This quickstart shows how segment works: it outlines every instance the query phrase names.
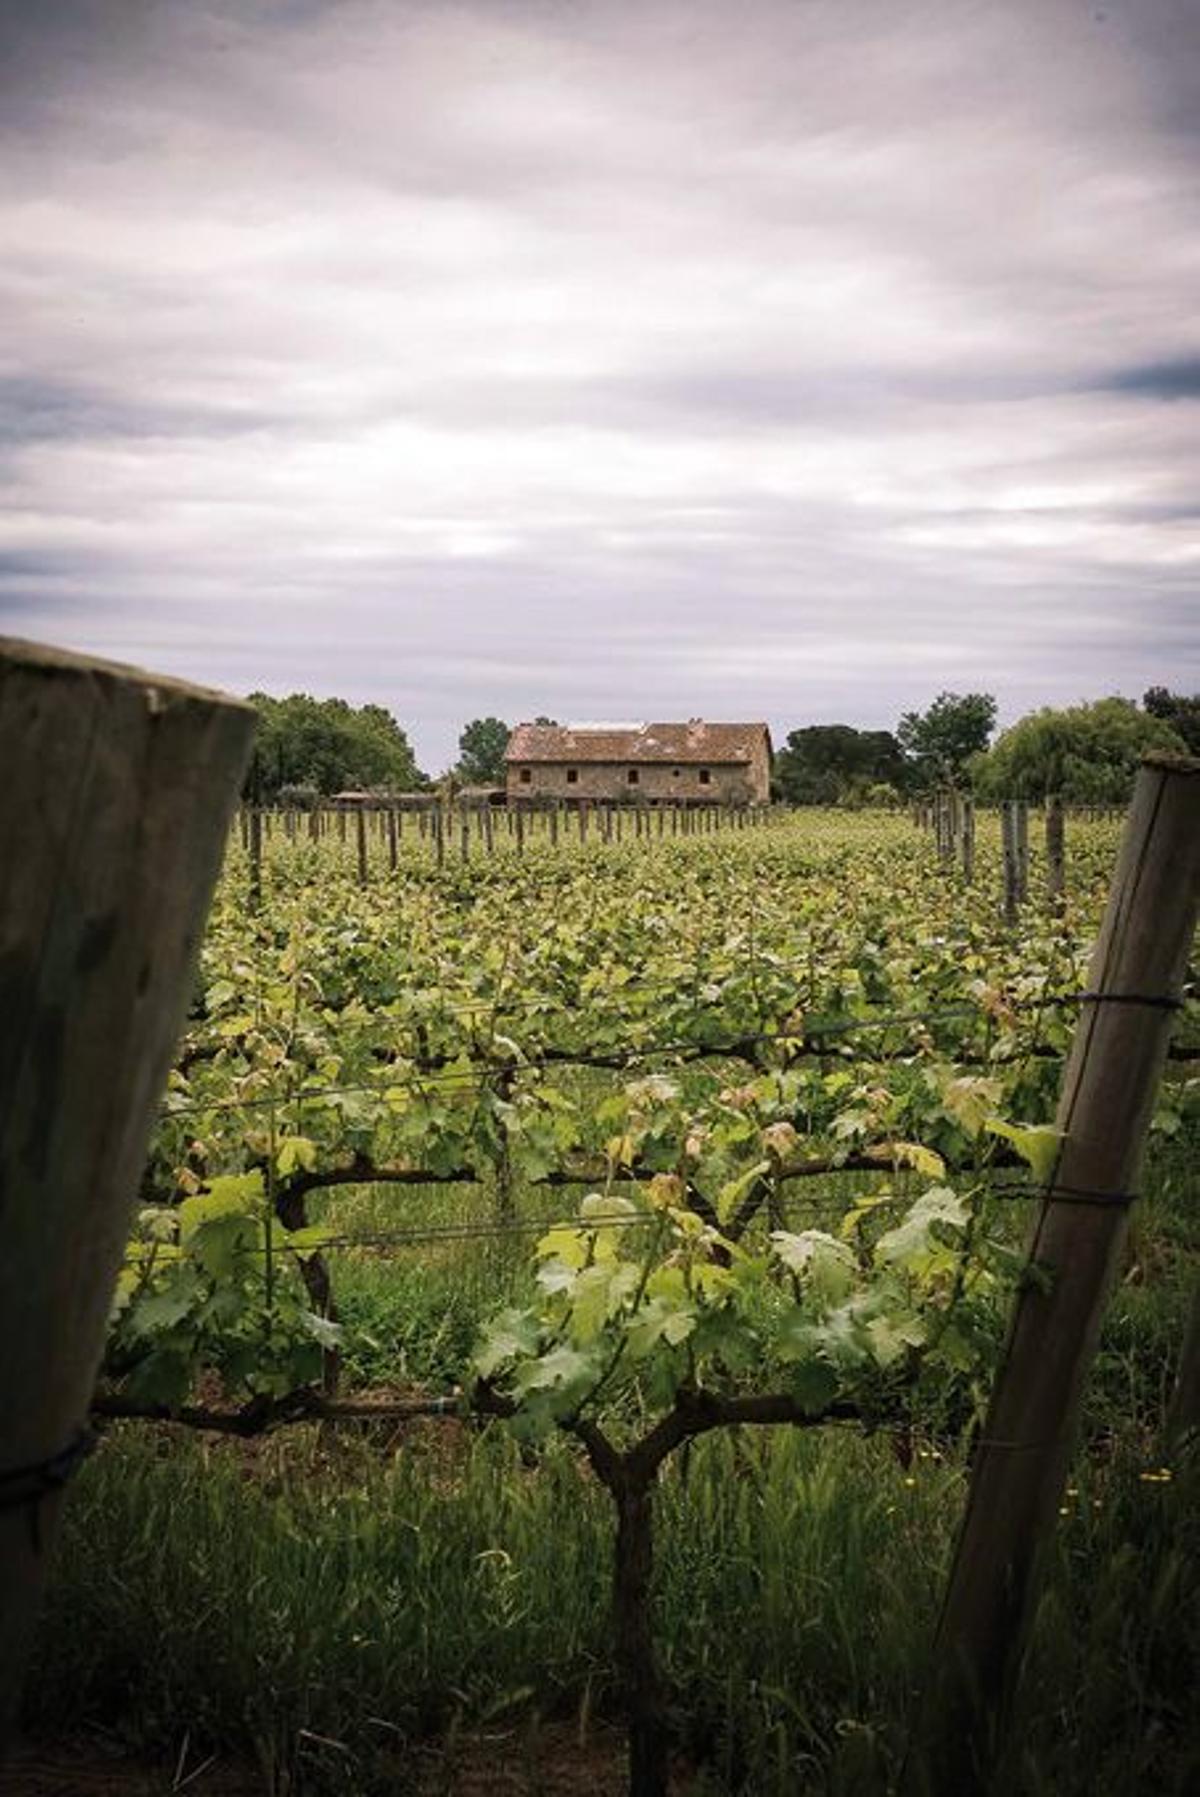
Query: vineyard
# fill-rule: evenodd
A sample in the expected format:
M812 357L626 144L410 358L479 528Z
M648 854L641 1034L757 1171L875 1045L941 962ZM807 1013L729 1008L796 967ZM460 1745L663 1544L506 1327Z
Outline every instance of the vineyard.
M633 1789L715 1791L883 1790L899 1776L969 1464L1025 1259L1030 1217L1056 1156L1055 1105L1113 866L1118 824L1073 818L1053 881L1035 829L1024 904L1005 910L999 817L979 816L968 878L909 817L864 812L567 830L548 819L447 832L368 820L234 832L124 1257L97 1404L105 1441L80 1478L29 1700L34 1727L56 1713L80 1729L111 1713L119 1659L124 1738L146 1752L176 1752L185 1726L193 1765L256 1757L268 1790L555 1789L542 1746L572 1761L561 1788L620 1789L610 1730L623 1713L632 1728ZM1029 1780L1035 1742L1049 1791L1183 1790L1197 1769L1177 1616L1188 1595L1183 1466L1168 1465L1161 1434L1187 1308L1187 1256L1196 1247L1197 1015L1188 999L1155 1113L1147 1173L1035 1636L1012 1778ZM528 1782L472 1784L471 1755L491 1739ZM1125 1615L1132 1686L1095 1680ZM1154 1595L1129 1635L1128 1604L1147 1584Z

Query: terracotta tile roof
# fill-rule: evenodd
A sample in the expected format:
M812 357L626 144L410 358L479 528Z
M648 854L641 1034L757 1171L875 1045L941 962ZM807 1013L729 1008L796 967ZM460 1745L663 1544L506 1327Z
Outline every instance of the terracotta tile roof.
M547 725L519 723L511 734L505 758L508 763L655 763L733 765L749 763L764 735L770 752L769 732L765 723L712 723L696 720L686 723L647 723L629 726Z

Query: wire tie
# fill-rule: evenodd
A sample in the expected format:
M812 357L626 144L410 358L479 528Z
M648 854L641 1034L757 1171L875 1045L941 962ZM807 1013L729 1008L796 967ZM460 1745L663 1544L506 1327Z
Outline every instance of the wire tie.
M35 1555L42 1553L40 1506L44 1498L63 1488L96 1446L97 1438L88 1426L82 1425L63 1449L41 1461L0 1473L0 1511L28 1508L30 1516L31 1542Z
M976 1449L989 1449L1014 1452L1047 1451L1061 1445L1057 1440L1044 1440L1022 1441L1010 1439L979 1437L974 1445Z
M1106 1192L1094 1189L1063 1186L1051 1186L1042 1193L1044 1203L1063 1202L1103 1207L1129 1208L1138 1201L1140 1194L1132 1192Z
M1132 993L1116 993L1104 991L1085 991L1077 995L1077 1001L1082 1004L1126 1004L1171 1011L1182 1009L1184 1002L1182 998L1159 994L1155 995Z

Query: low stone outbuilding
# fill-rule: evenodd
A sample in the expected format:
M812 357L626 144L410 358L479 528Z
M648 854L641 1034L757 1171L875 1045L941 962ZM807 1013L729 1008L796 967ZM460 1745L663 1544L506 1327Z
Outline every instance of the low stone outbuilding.
M521 723L512 732L506 754L507 795L510 803L528 802L763 805L768 803L772 748L766 723L712 723L695 718L685 723L576 723L563 726Z

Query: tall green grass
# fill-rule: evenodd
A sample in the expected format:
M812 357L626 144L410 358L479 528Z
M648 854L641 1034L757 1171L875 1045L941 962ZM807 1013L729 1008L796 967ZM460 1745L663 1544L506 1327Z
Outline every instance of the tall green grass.
M313 1429L251 1450L116 1430L82 1476L70 1507L28 1699L33 1730L116 1729L133 1750L170 1755L183 1735L256 1756L268 1791L395 1791L417 1744L456 1728L529 1714L584 1719L611 1707L612 1675L606 1626L611 1525L605 1496L563 1443L527 1466L504 1435L430 1424L384 1451L378 1438L332 1444ZM962 1496L962 1467L927 1456L903 1467L887 1439L776 1430L707 1440L668 1468L660 1491L656 1627L696 1792L884 1792L898 1769ZM1196 1563L1200 1483L1194 1463L1163 1482L1141 1459L1084 1465L1068 1499L1031 1651L1008 1790L1109 1797L1151 1787L1181 1797L1200 1763L1200 1734L1190 1708L1200 1632Z

